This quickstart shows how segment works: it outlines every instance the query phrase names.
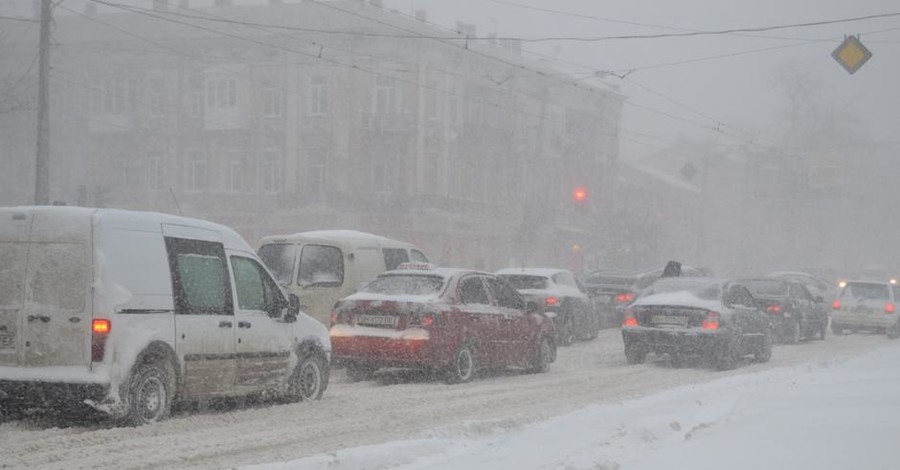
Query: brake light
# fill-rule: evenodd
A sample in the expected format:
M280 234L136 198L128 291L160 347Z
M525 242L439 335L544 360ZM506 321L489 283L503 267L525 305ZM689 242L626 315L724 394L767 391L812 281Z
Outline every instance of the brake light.
M707 316L702 323L701 326L703 329L712 330L717 330L720 326L720 317L719 313L713 311L709 311Z
M770 313L778 314L782 312L783 308L781 305L776 304L774 305L769 305L766 309L767 312Z
M889 314L894 313L895 309L895 304L890 302L886 304L884 308L884 312Z
M92 320L91 329L92 333L91 354L91 358L92 362L101 362L105 355L105 348L108 336L111 330L111 321L107 319L102 319L98 318Z
M422 317L421 318L421 326L423 327L427 327L431 326L435 323L435 319L434 315L429 314Z
M618 303L628 303L632 302L635 298L636 297L634 293L629 292L627 293L621 293L616 295L614 300Z
M111 324L110 320L104 319L94 319L92 322L92 332L95 334L108 334L111 329Z
M545 305L549 306L553 306L558 304L560 300L556 297L550 296L552 297L547 297L545 300Z
M840 310L842 306L840 299L835 299L832 304L832 308L835 310Z
M635 313L634 309L628 309L625 310L623 318L623 322L622 327L634 327L639 326L638 320Z

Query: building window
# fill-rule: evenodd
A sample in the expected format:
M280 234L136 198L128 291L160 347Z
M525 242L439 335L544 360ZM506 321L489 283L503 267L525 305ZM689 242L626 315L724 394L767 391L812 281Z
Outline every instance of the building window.
M275 193L281 191L281 160L282 154L280 150L276 149L264 151L262 174L262 178L263 190L267 193Z
M237 86L236 79L232 78L218 78L208 80L206 84L206 105L210 108L226 108L235 107L237 102Z
M132 108L136 85L134 80L121 77L107 77L100 80L97 87L93 88L91 100L91 107L95 113L101 113L120 114L125 112Z
M159 118L165 116L165 84L162 78L155 78L150 80L149 85L149 100L150 116L154 118Z
M226 172L225 191L232 193L244 192L244 175L245 173L243 163L239 160L232 160L226 164Z
M427 119L435 120L439 118L439 100L437 84L435 81L429 81L428 86L425 92L425 111Z
M309 114L315 116L326 115L329 110L328 87L327 77L316 76L310 78L309 94L310 100Z
M194 154L188 159L187 164L186 180L185 189L188 191L197 192L201 191L205 188L206 180L206 161L200 154Z
M152 157L147 160L147 180L149 189L160 190L164 188L165 182L165 171L164 162L162 157Z
M389 77L377 76L373 96L372 112L376 114L396 114L400 113L400 89L396 80Z
M263 90L263 113L265 117L277 117L282 115L283 111L283 103L281 90L276 88L267 88Z
M328 150L312 150L310 153L307 168L307 179L306 183L308 192L315 200L319 200L320 196L324 195L327 175L327 168L326 163L328 156Z

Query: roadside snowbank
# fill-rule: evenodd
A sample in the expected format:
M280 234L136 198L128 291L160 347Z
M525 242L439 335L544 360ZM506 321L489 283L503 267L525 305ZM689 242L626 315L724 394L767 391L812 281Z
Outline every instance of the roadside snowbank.
M288 462L242 467L247 470L366 469L544 469L641 470L671 468L750 470L762 469L819 470L859 468L874 470L900 468L900 351L898 342L846 361L814 361L803 365L733 376L706 383L681 387L623 403L593 406L526 427L506 426L502 423L472 423L459 429L439 431L422 438L347 449ZM487 433L470 431L486 428L493 430Z

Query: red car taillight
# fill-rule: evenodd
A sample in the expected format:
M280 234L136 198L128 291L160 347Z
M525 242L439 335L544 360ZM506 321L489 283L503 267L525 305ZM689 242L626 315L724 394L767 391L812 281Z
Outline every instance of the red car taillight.
M835 299L832 304L832 308L835 310L840 310L842 305L840 299Z
M111 331L111 320L98 318L93 320L91 326L92 335L91 352L91 358L92 362L100 362L103 360L105 353L105 348L108 336Z
M782 312L783 308L781 305L776 304L774 305L769 305L766 309L767 313L779 314Z
M548 306L554 306L559 304L559 299L556 297L550 296L552 297L547 297L545 300L545 305Z
M709 311L706 318L702 321L701 328L709 330L717 330L720 326L720 317L719 313L713 311Z
M340 312L334 309L331 314L330 322L330 326L333 326L337 324L352 324L352 319L351 314L346 312Z
M884 308L884 312L888 314L894 313L895 309L895 304L893 303L887 303Z
M634 327L639 326L638 320L636 316L636 313L634 309L628 308L630 309L626 309L624 313L622 327Z
M616 295L614 300L618 303L628 303L632 302L635 298L636 297L634 293L629 292L627 293L621 293Z

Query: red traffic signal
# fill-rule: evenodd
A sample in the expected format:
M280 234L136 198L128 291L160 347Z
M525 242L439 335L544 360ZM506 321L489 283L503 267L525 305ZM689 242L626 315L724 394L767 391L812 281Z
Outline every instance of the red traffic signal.
M584 203L587 201L588 195L586 188L578 186L574 189L573 194L573 200L577 203Z

